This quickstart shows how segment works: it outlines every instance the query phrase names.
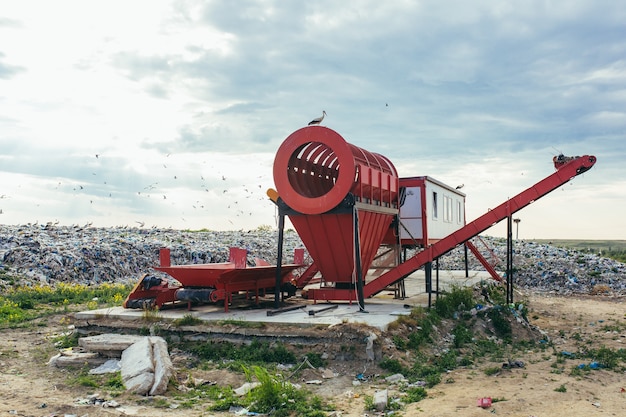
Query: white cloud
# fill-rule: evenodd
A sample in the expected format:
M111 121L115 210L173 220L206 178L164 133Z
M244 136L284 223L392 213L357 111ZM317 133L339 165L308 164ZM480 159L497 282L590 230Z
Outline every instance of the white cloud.
M529 207L521 227L538 237L618 238L624 196L617 191L623 179L625 79L624 9L611 1L584 1L565 5L546 2L397 2L359 1L344 4L330 1L308 3L249 0L245 2L174 0L18 2L6 8L0 21L0 37L13 40L0 47L0 194L12 197L0 200L1 222L61 221L65 223L131 224L136 221L177 227L248 228L274 222L274 208L263 195L272 184L272 158L283 139L326 109L325 123L353 144L390 157L403 176L429 175L452 184L466 183L469 213L478 215L550 173L553 153L597 154L599 163L585 177ZM557 228L560 221L572 224L590 211L599 186L605 195L600 214L589 221L596 227Z

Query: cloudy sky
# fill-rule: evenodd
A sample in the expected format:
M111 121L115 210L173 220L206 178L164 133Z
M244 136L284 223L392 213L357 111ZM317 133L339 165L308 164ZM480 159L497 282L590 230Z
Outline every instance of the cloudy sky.
M58 222L63 225L80 224L237 230L276 225L276 211L264 192L273 185L272 166L276 150L288 135L325 111L324 125L337 131L350 143L389 157L402 176L429 175L450 185L465 184L467 219L473 219L552 173L552 155L596 155L596 167L520 212L519 238L626 239L626 8L615 0L545 1L302 1L252 0L24 1L6 3L0 10L0 223L11 224ZM486 234L504 236L504 221Z

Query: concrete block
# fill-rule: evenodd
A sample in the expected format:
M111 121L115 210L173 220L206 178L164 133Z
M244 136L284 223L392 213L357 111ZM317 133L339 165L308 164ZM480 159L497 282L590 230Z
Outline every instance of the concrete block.
M386 388L385 390L377 391L374 395L374 405L377 411L383 411L386 409L388 401L388 391Z
M115 334L102 334L98 335L78 338L78 345L88 352L97 352L108 357L120 357L121 353L131 345L136 342L144 338L144 336Z
M154 373L154 368L152 350L152 346L148 337L144 337L123 351L120 362L121 375L124 382L138 375L145 373Z
M125 380L123 381L127 391L140 395L148 394L154 384L154 374L151 372L145 372Z
M166 391L171 376L173 372L173 366L168 352L167 343L162 337L150 337L150 341L152 345L154 368L154 382L152 387L149 392L149 395L161 395Z

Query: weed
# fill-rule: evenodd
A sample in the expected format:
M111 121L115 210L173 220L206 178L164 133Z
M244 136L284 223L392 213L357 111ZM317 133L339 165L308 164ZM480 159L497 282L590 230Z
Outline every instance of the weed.
M436 357L435 357L432 364L443 372L451 370L457 368L457 362L458 352L454 350L451 350L441 355Z
M492 339L479 339L471 346L472 350L472 355L475 359L479 359L488 358L493 361L499 361L503 359L505 355L504 345L497 342Z
M493 326L495 332L498 337L505 339L510 340L512 333L512 329L511 324L507 318L507 310L500 308L495 308L488 311L487 315L492 321Z
M202 320L196 317L192 314L191 313L187 313L181 318L173 321L173 325L178 327L185 326L194 326L199 324L202 323Z
M500 285L491 285L487 287L488 291L489 298L492 304L497 305L504 305L507 303L506 298L506 290L504 286Z
M470 310L476 303L473 297L472 288L458 287L453 287L450 291L445 293L444 297L437 299L434 304L435 310L440 317L445 318L452 318L455 312Z
M78 342L79 336L77 332L66 332L59 335L53 338L54 346L58 348L64 349L78 346Z
M582 377L591 372L591 368L588 366L576 366L572 368L570 372L570 376L578 377Z
M143 321L151 323L156 322L161 320L161 318L160 311L156 308L144 308L142 314L142 319Z
M437 314L420 307L412 310L410 316L412 320L417 328L417 330L409 333L407 337L406 343L401 342L398 339L399 344L404 345L404 348L409 349L417 350L426 343L431 342L432 340L433 329L441 320Z
M567 389L565 385L563 384L560 385L560 386L554 389L555 392L559 392L563 393L567 392Z
M471 330L467 326L466 324L462 323L458 323L451 332L454 337L454 341L453 344L455 348L459 348L466 344L471 342L473 338L473 334Z
M238 405L238 400L235 396L233 390L229 386L224 388L213 389L208 392L208 397L215 402L209 407L209 410L214 411L226 411L230 409L230 407Z
M430 388L440 383L441 381L441 373L445 372L445 369L440 368L431 364L426 363L422 363L422 361L418 358L409 371L408 375L413 379L421 379L425 382L427 387Z
M589 352L587 355L595 359L602 368L610 369L614 369L618 367L620 361L626 359L626 350L622 349L616 350L603 346L598 349L594 351Z
M249 344L238 345L228 342L219 342L211 341L207 343L200 344L189 342L182 342L179 347L184 350L194 354L200 358L205 360L222 361L228 360L235 361L240 361L252 363L297 363L296 356L285 347L285 345L279 342L272 344L255 339Z
M152 406L154 406L156 408L169 408L170 406L170 404L167 398L161 397L155 397L154 399L153 397Z
M424 380L426 384L426 387L431 388L437 385L441 382L441 375L438 373L432 373L430 374L425 376Z
M312 366L316 368L324 367L326 365L326 361L323 359L321 354L314 352L310 352L305 355L307 359Z
M266 323L260 322L254 322L237 319L223 319L216 323L222 326L233 326L241 328L264 328Z
M75 385L93 388L99 387L100 383L98 379L93 375L88 374L87 372L83 371L69 381L71 385Z
M409 370L397 359L388 358L384 358L379 364L381 368L390 372L393 374L397 373L401 373L407 375Z
M413 403L421 401L427 397L427 391L422 387L412 387L405 390L405 395L402 399L402 402L409 404L409 403Z
M109 389L116 391L121 391L125 389L125 387L120 372L115 372L112 376L108 377L109 378L105 380L103 385Z
M327 408L322 400L316 396L312 396L306 391L297 388L293 385L287 382L281 380L276 376L270 375L267 370L258 366L254 366L250 369L244 369L249 379L253 376L257 379L260 385L249 392L246 399L246 405L250 411L258 413L267 413L271 412L273 416L285 416L296 415L306 417L322 417L327 415L323 410Z
M398 350L407 350L408 348L408 340L398 335L393 335L392 340L394 344Z
M485 375L490 376L496 375L500 373L501 372L501 368L499 367L488 367L483 370Z

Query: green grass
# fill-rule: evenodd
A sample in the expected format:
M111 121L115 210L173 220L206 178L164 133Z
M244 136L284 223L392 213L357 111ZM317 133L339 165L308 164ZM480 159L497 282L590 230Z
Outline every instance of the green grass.
M59 283L55 286L40 285L34 286L22 286L11 288L0 296L0 328L27 326L32 324L33 320L61 312L73 311L82 308L94 309L105 306L120 305L132 288L130 285L114 284L103 284L96 286L89 286L78 284Z
M491 376L499 374L501 371L501 367L497 366L499 367L488 367L483 370L484 374L488 376Z
M186 313L182 318L174 320L172 323L173 325L178 327L185 326L194 326L199 324L202 323L202 320L196 317L192 314L190 313Z
M284 344L277 342L272 344L255 339L249 344L236 344L228 342L222 342L210 341L205 343L183 342L175 345L179 348L195 355L201 359L208 360L220 363L226 361L234 361L240 363L250 363L254 364L265 363L274 363L293 364L297 362L295 354L289 351Z
M97 388L105 391L112 395L119 394L125 390L120 371L112 374L98 375L89 374L87 368L82 368L77 374L70 377L68 381L69 385L91 388Z
M293 385L283 380L278 376L272 375L264 368L258 366L254 366L245 370L250 380L254 377L260 384L260 385L249 392L243 402L250 411L258 413L271 413L272 416L285 417L295 415L305 417L324 417L327 415L325 411L331 411L333 407L323 402L320 397L311 394L306 390L297 388Z

